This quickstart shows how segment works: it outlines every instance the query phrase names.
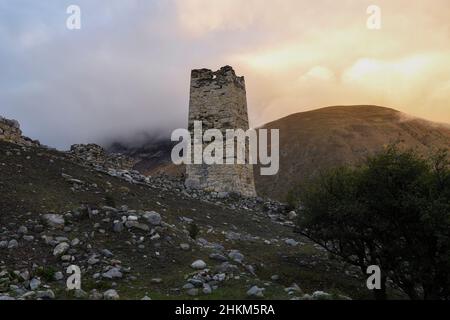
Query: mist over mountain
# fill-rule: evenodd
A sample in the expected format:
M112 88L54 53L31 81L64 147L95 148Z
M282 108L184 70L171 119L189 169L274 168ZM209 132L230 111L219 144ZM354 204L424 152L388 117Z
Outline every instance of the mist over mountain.
M394 143L403 148L414 148L420 153L426 155L438 149L450 149L450 126L417 118L393 109L379 106L363 105L359 106L335 106L293 114L262 126L263 129L280 129L280 170L276 176L261 176L259 168L255 168L255 182L258 195L281 200L285 200L289 191L304 180L313 177L322 171L332 167L348 164L356 164L367 156L381 150L386 146ZM154 175L162 174L182 176L185 170L184 166L176 166L172 164L170 156L171 150L175 143L165 137L148 135L142 140L112 143L108 149L111 152L123 153L139 161L134 168L145 174Z

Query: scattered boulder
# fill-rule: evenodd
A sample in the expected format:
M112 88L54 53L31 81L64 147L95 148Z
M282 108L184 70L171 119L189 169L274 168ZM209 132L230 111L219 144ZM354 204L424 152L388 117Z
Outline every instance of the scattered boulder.
M191 266L194 270L195 269L199 270L204 269L206 268L207 264L202 260L198 260L194 261L191 265Z

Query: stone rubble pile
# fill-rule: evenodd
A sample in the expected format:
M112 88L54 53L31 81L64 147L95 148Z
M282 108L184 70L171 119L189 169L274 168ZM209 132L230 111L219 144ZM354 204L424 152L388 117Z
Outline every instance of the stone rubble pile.
M4 118L0 116L0 141L4 141L17 144L23 146L40 146L39 141L33 140L27 137L23 137L19 122L15 120L11 120Z
M100 146L96 144L78 144L72 145L68 154L74 156L75 160L83 165L87 164L95 166L99 166L108 168L123 169L132 169L136 161L124 155L116 153L107 153L105 149Z

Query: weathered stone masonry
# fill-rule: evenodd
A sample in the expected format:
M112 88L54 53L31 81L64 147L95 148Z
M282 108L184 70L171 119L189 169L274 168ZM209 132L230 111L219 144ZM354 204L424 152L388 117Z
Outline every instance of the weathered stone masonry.
M215 72L208 69L193 70L191 76L189 115L189 129L193 136L194 121L203 121L203 130L212 129L219 129L225 137L225 129L241 129L245 131L249 129L245 83L244 77L238 77L231 66L226 66ZM195 164L186 166L186 186L217 192L235 192L247 196L256 196L253 173L253 166L249 164L241 165L217 165Z

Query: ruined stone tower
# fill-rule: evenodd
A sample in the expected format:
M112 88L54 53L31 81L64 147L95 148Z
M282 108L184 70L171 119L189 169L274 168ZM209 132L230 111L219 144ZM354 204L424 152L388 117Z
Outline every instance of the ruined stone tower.
M245 131L249 129L245 83L244 77L238 77L231 66L226 66L215 72L208 69L193 70L191 76L189 115L189 129L193 137L194 121L202 121L203 129L219 129L225 137L225 129L241 129ZM256 196L253 173L253 166L249 164L227 164L219 165L193 164L186 167L186 186L217 192L235 192L245 196Z

